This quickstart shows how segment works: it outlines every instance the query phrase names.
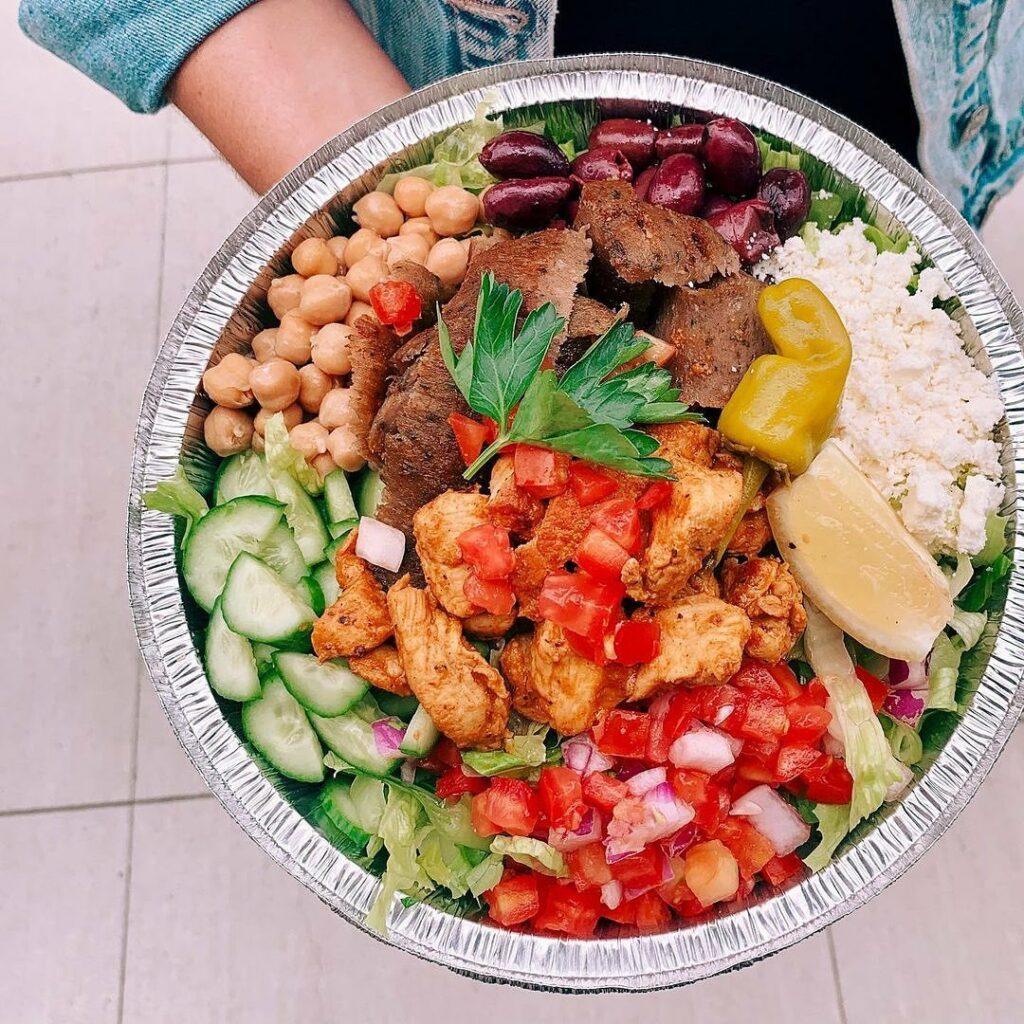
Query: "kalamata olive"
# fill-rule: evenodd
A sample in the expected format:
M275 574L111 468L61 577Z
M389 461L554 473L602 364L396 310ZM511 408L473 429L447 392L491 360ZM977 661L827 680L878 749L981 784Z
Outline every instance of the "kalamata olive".
M701 205L704 199L705 179L703 166L698 158L691 154L679 153L668 157L657 166L650 183L646 199L652 204L672 209L682 214L693 214Z
M706 218L708 223L731 244L745 264L752 264L781 243L775 227L773 214L769 205L758 198L739 202Z
M502 133L489 140L482 149L479 158L480 162L489 173L501 179L553 176L563 177L569 175L569 162L565 155L554 142L537 133L520 130L511 130Z
M587 150L576 157L571 163L571 174L578 182L609 180L633 181L633 167L620 149L609 146L601 146Z
M549 176L529 179L510 179L496 184L487 189L483 196L484 217L492 225L515 231L537 229L548 225L575 191L575 183L567 178Z
M645 169L638 175L634 185L634 191L639 200L647 201L651 182L657 170L657 164Z
M701 212L701 216L707 219L715 214L728 209L734 205L734 202L728 198L715 193L708 193L705 198Z
M728 195L739 196L748 196L754 191L760 170L760 154L755 137L747 126L734 118L715 118L706 125L702 153L708 180L713 188Z
M684 124L672 128L661 130L657 133L655 141L655 152L657 160L662 160L669 156L680 153L698 154L702 148L705 126L701 124Z
M599 122L592 130L589 137L589 148L609 146L619 150L625 155L635 170L640 170L649 164L653 158L656 130L650 123L630 118L616 118Z
M785 239L797 232L806 220L810 209L811 198L809 184L806 176L800 169L774 168L764 174L758 185L757 194L758 198L766 202L773 211L776 227L781 238Z
M603 98L597 100L598 112L601 120L624 118L647 120L656 125L668 125L676 109L669 104L643 99L621 98Z

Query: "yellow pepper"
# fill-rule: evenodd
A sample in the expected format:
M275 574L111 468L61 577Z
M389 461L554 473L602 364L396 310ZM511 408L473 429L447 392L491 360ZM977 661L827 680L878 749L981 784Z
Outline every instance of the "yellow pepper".
M719 430L733 445L795 476L805 471L834 428L851 360L851 346L848 334L834 307L816 286L804 279L790 279L763 289L758 302L758 313L777 354L757 357L748 369L719 416Z

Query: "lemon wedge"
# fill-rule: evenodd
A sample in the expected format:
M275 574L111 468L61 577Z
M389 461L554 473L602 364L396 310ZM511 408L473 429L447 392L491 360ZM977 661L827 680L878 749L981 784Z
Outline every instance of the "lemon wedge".
M837 444L829 440L805 473L772 493L766 504L776 544L804 592L831 621L869 649L893 658L909 661L923 660L953 612L948 582L926 549L908 532L890 505Z

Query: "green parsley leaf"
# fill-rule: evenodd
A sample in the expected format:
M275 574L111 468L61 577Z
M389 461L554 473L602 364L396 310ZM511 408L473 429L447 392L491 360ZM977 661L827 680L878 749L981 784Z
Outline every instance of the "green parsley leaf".
M444 363L459 390L468 403L473 371L473 360L474 346L472 341L467 342L461 354L456 357L450 339L450 333L441 315L440 303L437 307L437 324L439 345Z

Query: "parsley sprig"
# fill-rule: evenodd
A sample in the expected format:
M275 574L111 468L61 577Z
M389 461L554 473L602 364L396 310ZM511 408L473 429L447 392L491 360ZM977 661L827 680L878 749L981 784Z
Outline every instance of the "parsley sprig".
M527 315L517 332L522 293L496 281L490 271L482 276L473 337L458 355L453 350L449 331L438 310L439 344L446 367L471 409L496 421L499 435L464 472L468 480L505 446L520 443L551 449L637 476L670 477L671 463L653 456L660 444L635 426L700 418L681 403L668 372L647 361L627 371L615 372L647 351L650 343L637 336L631 323L614 323L559 380L554 370L541 368L553 339L565 325L549 302Z

